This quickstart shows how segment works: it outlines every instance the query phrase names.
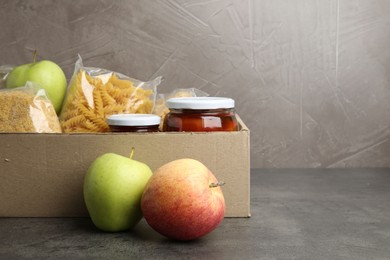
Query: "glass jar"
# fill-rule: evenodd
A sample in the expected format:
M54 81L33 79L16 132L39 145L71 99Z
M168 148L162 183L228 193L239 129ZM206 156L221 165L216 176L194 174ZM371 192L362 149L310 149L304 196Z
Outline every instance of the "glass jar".
M169 109L169 113L166 115L163 126L163 131L177 131L200 132L223 131L238 131L238 125L234 108L234 100L229 98L215 97L183 97L181 98L172 98L167 100L166 104Z
M159 116L150 114L115 114L107 117L107 122L112 132L159 132L159 126L161 119Z

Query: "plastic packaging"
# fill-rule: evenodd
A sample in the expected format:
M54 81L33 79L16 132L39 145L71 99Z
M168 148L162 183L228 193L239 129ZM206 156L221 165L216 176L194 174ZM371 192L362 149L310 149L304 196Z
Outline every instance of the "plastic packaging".
M38 84L29 82L27 82L25 86L12 89L0 89L0 132L20 132L43 133L60 133L61 129L59 121L53 105L46 95L45 90L40 88Z
M145 82L131 78L122 74L104 69L91 67L84 67L80 56L75 65L75 70L69 85L68 90L60 116L61 125L64 132L105 132L110 130L109 126L106 121L107 116L115 114L120 114L124 113L131 114L145 114L152 113L155 102L157 86L161 83L162 77L158 77L151 81Z
M1 65L0 68L0 89L5 88L6 83L6 79L9 73L12 71L13 67L14 66L8 65Z

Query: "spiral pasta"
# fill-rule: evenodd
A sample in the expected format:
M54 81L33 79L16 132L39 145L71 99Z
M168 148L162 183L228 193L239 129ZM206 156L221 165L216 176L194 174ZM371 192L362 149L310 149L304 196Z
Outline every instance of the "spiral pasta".
M149 89L144 89L139 87L135 87L130 80L121 79L114 73L107 74L102 77L93 77L83 70L80 70L71 80L69 89L60 116L61 127L64 132L104 132L109 131L109 127L106 121L106 117L113 114L122 113L152 113L153 103L151 98L153 91Z

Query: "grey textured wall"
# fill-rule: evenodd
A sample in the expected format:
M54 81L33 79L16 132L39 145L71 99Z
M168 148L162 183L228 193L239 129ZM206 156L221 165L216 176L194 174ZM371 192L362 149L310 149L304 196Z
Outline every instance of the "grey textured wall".
M118 1L51 1L47 0L15 1L1 0L0 5L0 64L18 64L30 62L33 49L38 49L40 58L51 59L60 64L70 79L77 53L81 54L86 65L108 68L145 81L159 75L166 77L160 92L168 92L175 88L195 87L214 95L231 97L235 99L238 112L251 130L251 167L390 167L390 117L390 1L386 0L203 0L198 1L182 0L147 1L136 0Z

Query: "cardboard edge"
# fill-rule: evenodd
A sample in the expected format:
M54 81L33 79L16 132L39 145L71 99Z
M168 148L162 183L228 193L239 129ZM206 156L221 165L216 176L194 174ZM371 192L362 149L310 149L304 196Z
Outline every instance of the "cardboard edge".
M243 121L241 117L237 114L236 113L236 118L240 127L239 131L249 131L247 132L251 131L249 129Z
M240 125L242 126L242 130L247 132L247 143L248 151L247 160L248 174L247 173L249 186L248 188L248 192L247 197L248 195L248 201L249 205L248 206L248 211L247 216L249 219L252 215L251 214L251 184L251 164L250 157L251 159L250 153L251 155L250 148L250 131L246 124L243 121L240 116L237 115L238 120Z
M240 117L237 113L236 116L238 123L240 127L239 131L246 132L247 142L246 146L248 147L248 155L246 156L247 160L247 164L246 164L248 168L247 170L248 172L247 177L248 175L248 182L249 184L247 196L249 205L248 206L248 211L246 215L247 216L240 216L238 217L249 218L252 216L251 213L251 195L250 197L251 191L250 193L251 186L250 188L251 178L250 155L250 131L246 124L243 121L241 117Z

